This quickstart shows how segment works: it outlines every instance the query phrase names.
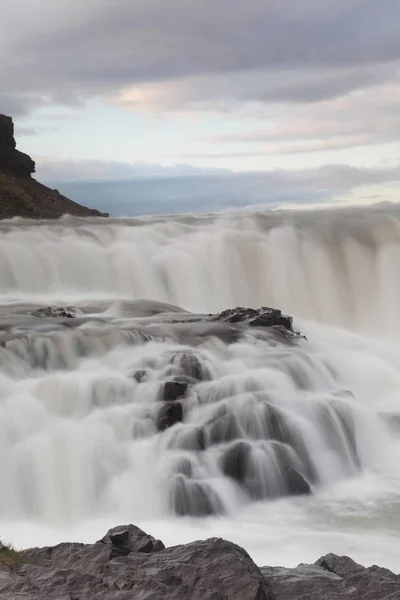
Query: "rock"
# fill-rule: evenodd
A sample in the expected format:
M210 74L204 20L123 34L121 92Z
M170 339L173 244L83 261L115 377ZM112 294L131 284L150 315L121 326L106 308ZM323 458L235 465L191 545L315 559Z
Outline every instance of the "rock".
M207 445L211 445L230 442L242 437L242 433L235 416L225 408L225 413L215 419L211 420L206 429L206 441Z
M172 364L180 369L184 375L199 381L206 379L209 379L208 372L202 364L198 357L192 352L179 352L174 355L171 360Z
M112 557L119 556L123 556L127 555L131 552L138 552L147 553L158 552L166 548L161 541L156 539L139 528L133 525L127 525L123 526L120 526L110 529L105 536L98 542L112 546L111 555Z
M173 481L170 490L170 505L174 513L180 516L184 516L201 517L215 515L221 515L225 512L221 501L217 495L207 482L201 481L194 481L182 475L177 475Z
M356 590L350 586L338 576L319 567L311 565L301 565L292 569L280 567L262 567L261 571L264 576L270 583L276 600L361 600Z
M216 538L165 548L162 543L133 525L126 525L111 529L100 541L93 544L65 543L53 547L35 548L17 553L19 559L8 565L0 565L0 600L188 600L395 600L400 598L400 577L387 569L375 566L366 568L347 557L330 554L322 557L313 565L300 564L297 568L269 567L258 568L244 549L230 542ZM208 494L211 490L202 488Z
M178 431L171 438L168 444L168 449L175 449L188 450L196 452L205 450L205 437L204 430L200 427L190 427L186 426Z
M158 431L163 431L177 423L182 421L183 415L182 404L179 402L173 401L175 402L167 402L163 404L160 408L158 412L157 419L157 427Z
M66 214L81 216L106 216L98 211L84 207L61 195L57 190L53 190L39 183L31 177L35 170L35 164L31 157L16 149L16 143L14 137L14 125L11 117L0 114L0 218L11 218L17 216L27 218L58 218Z
M0 114L0 170L21 177L30 178L31 174L35 172L35 163L28 155L16 150L16 145L14 137L14 125L11 117Z
M304 477L295 469L291 467L287 468L285 473L287 484L287 488L289 495L308 495L312 493L311 487Z
M43 317L58 318L75 318L83 314L81 310L77 308L71 307L43 307L35 310L31 313L33 316L43 318Z
M320 558L314 565L300 565L292 570L280 567L262 567L261 571L265 577L271 584L276 600L394 600L400 597L400 576L395 574L388 570L377 567L365 568L347 557L330 554Z
M185 381L181 381L177 378L176 380L168 381L163 384L161 391L161 400L167 402L171 402L183 397L186 393L188 388L188 383Z
M130 599L163 600L275 600L269 582L263 578L261 572L246 552L239 546L218 538L202 541L198 541L181 546L168 548L160 553L147 556L134 554L113 561L109 567L110 577L118 589L130 588ZM142 580L138 577L142 573Z
M216 315L213 315L213 320L232 323L241 323L256 327L271 327L275 326L283 327L287 330L294 333L293 330L292 317L283 314L280 310L271 308L263 307L259 309L253 309L249 308L237 307L238 308L226 310Z
M243 441L239 441L228 448L222 458L222 470L224 474L240 483L244 483L248 469L248 461L251 450L251 445Z
M148 372L145 370L139 370L135 372L134 373L132 377L139 383L142 383L148 380Z

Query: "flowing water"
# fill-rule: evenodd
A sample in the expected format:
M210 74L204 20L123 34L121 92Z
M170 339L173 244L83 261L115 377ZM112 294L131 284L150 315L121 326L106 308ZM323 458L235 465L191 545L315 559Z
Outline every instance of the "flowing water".
M400 572L396 551L400 537L400 210L382 206L356 210L119 219L62 219L56 222L2 221L0 229L0 535L23 547L71 540L93 541L117 524L133 522L169 544L221 535L244 546L258 563L290 565L314 560L327 551L350 555L363 563L379 563ZM289 341L266 330L195 321L192 313L203 315L238 306L274 306L294 316L294 327L307 336ZM160 426L160 400L171 380L183 385L182 420L170 427ZM47 306L64 307L64 311L46 311Z

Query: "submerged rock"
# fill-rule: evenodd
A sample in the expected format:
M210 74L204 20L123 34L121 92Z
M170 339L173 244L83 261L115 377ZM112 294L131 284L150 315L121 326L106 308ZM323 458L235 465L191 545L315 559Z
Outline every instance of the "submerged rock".
M178 367L181 372L185 375L198 381L205 380L209 379L208 371L197 356L193 352L185 351L177 353L172 357L171 362L174 366Z
M200 517L224 514L223 504L215 492L208 483L201 481L194 481L182 475L177 475L173 481L170 490L170 505L174 513L180 516L187 516Z
M177 423L182 421L183 417L182 403L174 401L176 402L167 402L162 404L158 411L157 420L157 425L158 431L163 431Z
M188 382L177 380L168 381L163 384L161 392L161 401L171 402L183 397L186 393L188 388Z

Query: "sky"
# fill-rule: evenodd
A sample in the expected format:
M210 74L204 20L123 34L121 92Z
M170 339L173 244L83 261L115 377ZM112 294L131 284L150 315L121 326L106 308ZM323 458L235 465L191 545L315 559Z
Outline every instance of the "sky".
M13 116L18 147L36 159L37 177L77 200L116 214L131 214L236 208L286 203L398 201L400 194L400 0L163 0L2 0L0 27L0 112Z

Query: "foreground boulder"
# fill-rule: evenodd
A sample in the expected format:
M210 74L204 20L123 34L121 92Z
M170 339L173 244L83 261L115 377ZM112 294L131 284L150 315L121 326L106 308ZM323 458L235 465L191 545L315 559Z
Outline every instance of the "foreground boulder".
M158 540L132 525L112 528L100 541L93 544L65 543L52 547L31 549L18 553L0 545L0 600L206 600L394 600L400 597L400 577L389 570L377 567L364 568L347 557L341 557L331 554L324 556L313 565L300 565L293 569L278 567L257 567L245 550L230 542L217 538L167 548Z
M112 529L102 541L91 545L79 544L61 544L53 548L33 549L21 553L21 563L2 571L0 579L0 600L59 600L63 599L90 600L275 600L270 585L246 552L240 547L221 539L211 539L155 551L147 552L132 550L129 554L118 555L122 535L123 544L146 536L143 532L137 533L134 526Z

